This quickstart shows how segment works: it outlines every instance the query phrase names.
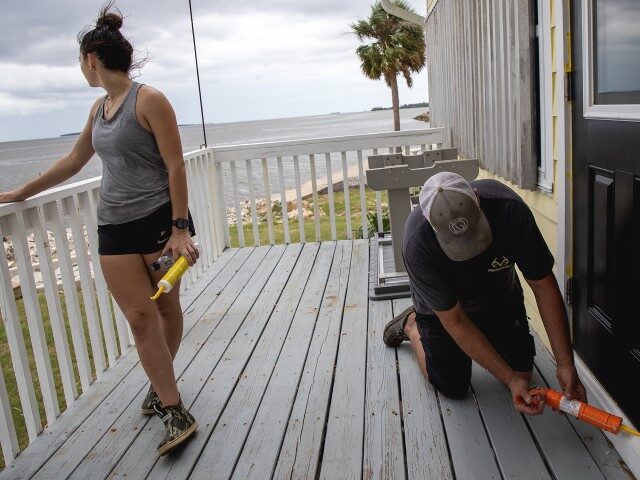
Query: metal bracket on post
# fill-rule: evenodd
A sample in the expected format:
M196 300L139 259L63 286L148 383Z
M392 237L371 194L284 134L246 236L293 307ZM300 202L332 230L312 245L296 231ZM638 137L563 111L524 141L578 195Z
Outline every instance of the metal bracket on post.
M375 263L377 269L376 282L370 290L370 299L386 299L408 296L409 291L408 279L402 257L402 242L405 223L413 207L409 188L422 186L426 180L437 173L444 171L456 172L468 181L477 178L479 170L478 159L458 159L458 153L456 148L443 149L426 151L416 155L405 155L399 154L377 155L368 157L369 168L366 172L367 186L375 191L388 190L391 232L378 232L376 239L378 248L374 249L378 257Z

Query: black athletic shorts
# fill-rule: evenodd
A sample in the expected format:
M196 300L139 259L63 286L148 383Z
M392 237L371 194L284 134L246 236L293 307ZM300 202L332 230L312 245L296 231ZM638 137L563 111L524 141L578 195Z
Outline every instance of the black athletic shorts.
M437 316L432 315L416 314L416 320L426 358L427 371L430 383L441 393L448 397L456 399L464 398L467 394L471 377L472 366L470 357L465 354L442 325ZM488 316L484 318L475 318L471 316L472 321L483 333L492 345L513 370L523 372L532 371L535 352L534 340L529 331L528 319L500 318L496 316Z
M163 249L172 232L172 209L171 202L167 202L156 210L143 218L119 224L98 225L98 249L100 255L145 254L153 253ZM195 236L195 229L192 218L189 212L189 229L191 236Z

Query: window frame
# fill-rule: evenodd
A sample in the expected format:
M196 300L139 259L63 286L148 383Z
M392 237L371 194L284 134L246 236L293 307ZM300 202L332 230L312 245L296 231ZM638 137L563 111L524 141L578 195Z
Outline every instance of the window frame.
M582 10L582 25L583 75L583 115L585 119L594 119L620 121L640 121L640 104L596 104L594 88L595 87L594 56L595 52L594 39L594 17L593 13L595 0L585 0Z

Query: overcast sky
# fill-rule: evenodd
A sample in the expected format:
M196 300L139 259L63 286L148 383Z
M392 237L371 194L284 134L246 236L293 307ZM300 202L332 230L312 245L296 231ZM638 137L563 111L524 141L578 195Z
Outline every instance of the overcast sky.
M359 42L349 31L349 23L368 15L373 0L258 0L222 1L192 0L206 121L213 123L368 110L375 106L390 106L392 96L383 81L372 81L363 76L354 52ZM59 2L40 0L1 0L0 5L0 141L49 137L81 130L86 120L91 103L103 90L88 87L79 69L77 32L95 20L102 2L89 0L63 0ZM197 123L200 119L196 78L187 0L120 0L117 4L125 16L123 33L139 51L148 52L149 60L137 80L161 89L173 103L179 123ZM427 74L424 68L415 78L413 90L401 85L400 103L414 103L427 100ZM417 12L424 14L424 0L410 0Z

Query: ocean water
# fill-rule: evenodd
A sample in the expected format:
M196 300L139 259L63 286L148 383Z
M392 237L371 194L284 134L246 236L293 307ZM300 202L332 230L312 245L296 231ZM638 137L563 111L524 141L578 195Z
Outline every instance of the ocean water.
M324 115L279 119L212 124L206 126L208 146L232 145L350 135L391 131L393 127L392 114L390 110L372 112L338 113ZM70 151L77 137L72 135L63 137L0 143L0 191L10 190L19 186L29 179L43 172L59 158ZM203 142L202 127L198 125L180 126L181 139L184 153L198 149ZM400 109L402 131L428 128L428 123L412 119L417 115L424 112L427 108ZM79 173L64 183L67 184L101 175L101 160L95 155ZM286 188L294 188L294 173L291 159L285 159L283 164ZM239 195L245 197L248 191L244 166L239 165ZM224 180L227 206L233 201L233 193L230 187L229 170L225 167ZM269 167L272 192L278 192L277 167L274 162ZM303 183L310 178L308 158L300 160L300 169ZM327 175L324 158L316 158L316 170L319 179ZM261 174L257 162L254 168L256 195L262 192ZM339 155L332 159L332 171L338 171L341 167ZM348 156L348 164L353 165L356 161L354 154Z

